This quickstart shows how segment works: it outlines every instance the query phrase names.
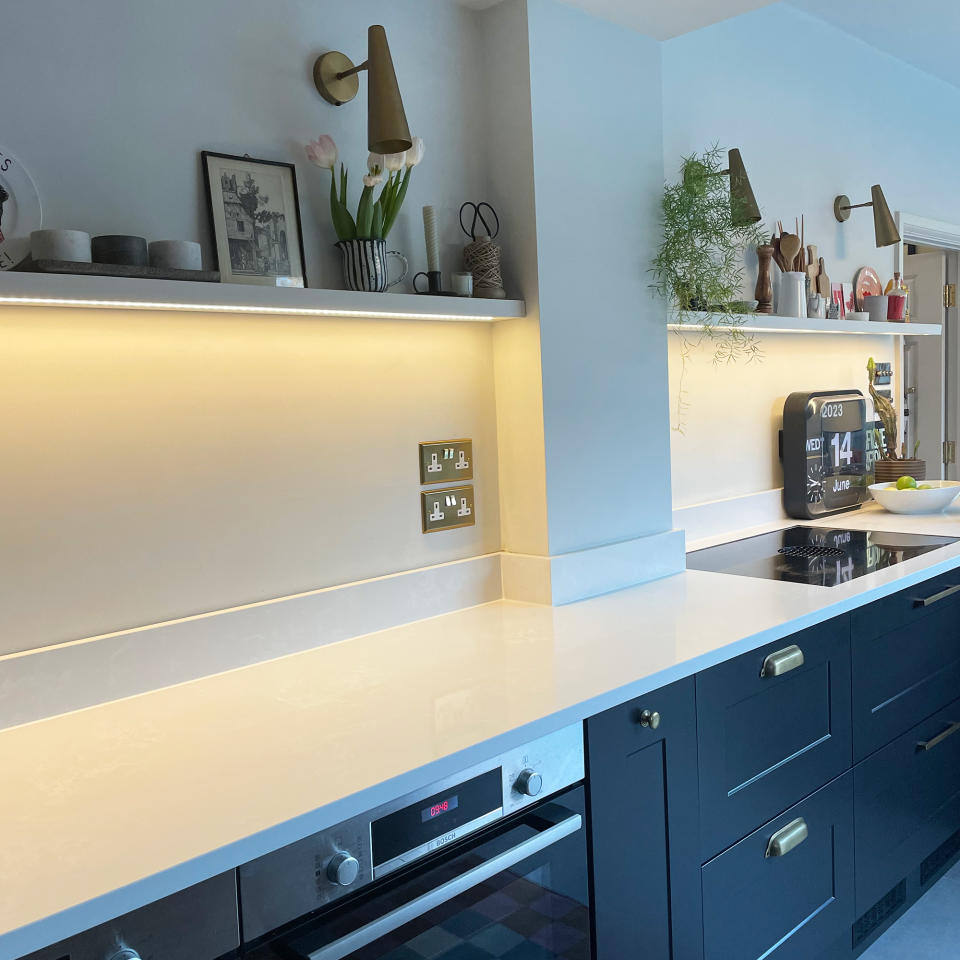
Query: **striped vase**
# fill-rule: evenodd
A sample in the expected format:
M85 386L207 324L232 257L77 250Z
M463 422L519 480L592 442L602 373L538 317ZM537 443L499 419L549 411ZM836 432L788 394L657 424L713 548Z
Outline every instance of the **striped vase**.
M398 251L387 251L385 241L376 239L356 239L347 241L341 241L336 244L341 253L345 286L352 291L383 292L405 279L408 271L407 260ZM402 272L396 279L390 280L388 276L387 257L396 257L402 262Z

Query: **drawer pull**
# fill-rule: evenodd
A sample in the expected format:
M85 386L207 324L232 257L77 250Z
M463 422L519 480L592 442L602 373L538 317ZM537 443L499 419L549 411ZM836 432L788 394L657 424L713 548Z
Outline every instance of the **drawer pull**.
M960 730L960 722L954 722L939 734L930 740L918 742L917 747L918 751L927 751L931 750Z
M927 607L932 605L951 596L960 592L960 585L954 585L925 598L916 598L914 601L914 607Z
M779 677L803 665L804 661L804 655L801 649L796 645L792 645L771 654L764 660L760 675L763 678Z
M808 828L805 820L801 817L788 824L771 837L766 848L765 858L786 856L808 838Z

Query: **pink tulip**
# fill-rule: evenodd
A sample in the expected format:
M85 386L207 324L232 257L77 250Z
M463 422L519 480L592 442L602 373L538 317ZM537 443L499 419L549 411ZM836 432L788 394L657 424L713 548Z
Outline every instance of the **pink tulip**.
M328 135L322 135L316 140L308 143L305 148L307 157L310 162L321 168L333 170L338 158L338 150L332 137Z

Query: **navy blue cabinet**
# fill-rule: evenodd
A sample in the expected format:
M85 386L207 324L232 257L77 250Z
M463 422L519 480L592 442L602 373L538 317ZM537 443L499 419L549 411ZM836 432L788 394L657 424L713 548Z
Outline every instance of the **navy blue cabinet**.
M848 772L741 840L702 867L705 960L817 960L829 953L849 931L854 915L854 850L852 774Z
M844 615L717 666L697 676L697 695L702 843L703 860L715 855L798 801L852 767L851 735L850 618Z
M958 700L911 730L855 768L857 892L856 896L858 917L884 898L898 883L960 830L960 704Z
M855 759L861 760L952 701L960 691L960 571L930 580L860 608L852 613L852 646L854 737Z
M596 716L587 722L588 776L595 908L597 960L698 960L702 955L698 844L696 712L694 679L690 678Z

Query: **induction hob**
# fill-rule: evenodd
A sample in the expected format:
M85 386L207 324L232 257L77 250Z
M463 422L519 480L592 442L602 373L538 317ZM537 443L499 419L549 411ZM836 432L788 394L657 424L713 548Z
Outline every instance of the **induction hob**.
M960 538L902 533L892 533L819 527L794 526L789 528L691 552L687 556L687 568L727 574L829 587L844 583L956 542Z

